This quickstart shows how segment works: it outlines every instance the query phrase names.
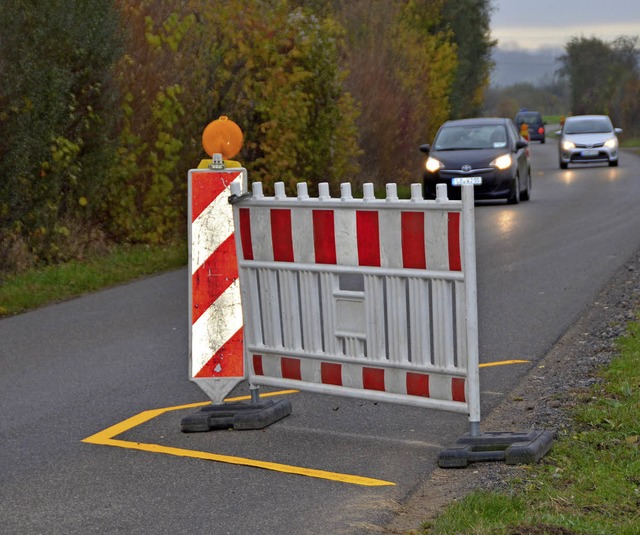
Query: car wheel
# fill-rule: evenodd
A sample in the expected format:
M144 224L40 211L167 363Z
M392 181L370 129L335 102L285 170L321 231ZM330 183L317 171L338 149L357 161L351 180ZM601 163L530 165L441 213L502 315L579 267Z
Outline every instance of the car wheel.
M520 183L518 175L515 176L513 188L507 200L509 204L519 204L521 196L520 195Z
M527 177L525 190L520 194L520 199L523 201L529 201L530 199L531 183L531 178L530 169L527 176Z
M541 140L541 144L545 144L545 138L544 136Z
M567 169L568 167L568 163L560 161L559 165L560 167L560 169Z
M618 165L618 160L609 160L609 162L608 162L610 167L617 167Z

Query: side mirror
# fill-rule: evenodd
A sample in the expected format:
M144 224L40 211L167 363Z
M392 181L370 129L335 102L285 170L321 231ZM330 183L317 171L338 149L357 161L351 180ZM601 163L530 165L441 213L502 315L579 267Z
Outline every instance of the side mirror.
M430 150L430 145L428 144L424 144L419 147L419 149L420 151L426 154L429 154Z
M519 150L528 147L528 142L524 140L517 140L515 146L516 150Z
M562 130L558 130L554 133L558 136L560 136L562 134Z
M623 129L619 128L614 128L615 133L617 134L621 134L623 131Z

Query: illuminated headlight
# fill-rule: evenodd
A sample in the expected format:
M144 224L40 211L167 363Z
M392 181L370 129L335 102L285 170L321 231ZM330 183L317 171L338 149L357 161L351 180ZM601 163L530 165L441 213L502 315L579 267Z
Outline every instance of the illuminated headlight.
M564 141L563 140L562 145L563 150L567 151L571 150L575 148L575 144L573 142L569 141Z
M505 154L493 160L490 165L499 169L499 170L503 170L509 168L512 162L511 155L509 154Z
M444 167L444 164L438 160L430 156L427 160L426 164L426 168L428 172L434 173L438 171Z
M609 148L613 149L617 147L618 143L616 138L614 138L606 141L604 145Z

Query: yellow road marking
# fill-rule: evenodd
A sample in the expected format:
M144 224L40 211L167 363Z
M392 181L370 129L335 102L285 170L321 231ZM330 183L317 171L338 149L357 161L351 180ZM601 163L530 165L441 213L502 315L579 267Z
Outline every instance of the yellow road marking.
M208 460L265 469L275 471L365 486L394 486L395 483L382 480L359 476L300 467L238 457L165 446L154 444L141 443L115 439L115 437L156 417L167 412L210 405L209 401L159 409L144 411L136 415L82 440L82 442L171 455ZM298 390L288 390L261 394L262 397L296 393ZM249 400L250 395L225 400L232 401Z
M527 360L507 360L505 361L499 361L480 364L479 363L479 367L487 367L498 366L514 364L528 363L531 361Z

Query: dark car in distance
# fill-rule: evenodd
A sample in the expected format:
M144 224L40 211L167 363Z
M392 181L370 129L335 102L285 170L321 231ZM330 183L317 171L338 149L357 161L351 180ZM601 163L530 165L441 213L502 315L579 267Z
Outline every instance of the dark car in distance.
M426 144L419 146L420 151L428 155L423 176L425 198L435 198L437 183L447 183L448 196L452 199L459 199L461 195L460 187L452 186L452 179L457 178L481 177L482 184L474 186L475 199L504 199L513 204L530 198L531 186L531 171L527 141L522 138L509 118L473 118L447 121L439 128L432 145Z
M514 122L518 131L521 131L521 125L526 123L528 127L529 137L530 141L540 141L540 143L545 143L546 137L545 123L540 113L536 111L522 110L516 114Z

